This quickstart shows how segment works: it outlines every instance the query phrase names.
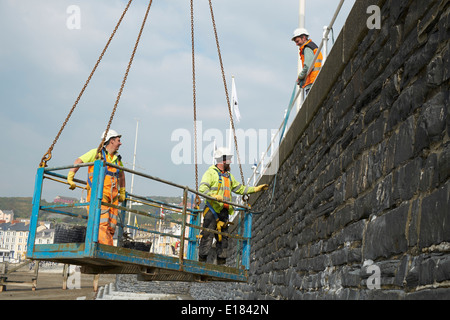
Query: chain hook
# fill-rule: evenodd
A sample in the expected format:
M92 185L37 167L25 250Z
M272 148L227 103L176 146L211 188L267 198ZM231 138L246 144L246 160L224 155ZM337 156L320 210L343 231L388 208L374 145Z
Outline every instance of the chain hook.
M40 163L39 166L41 168L47 167L47 161L49 161L52 157L51 151L50 150L45 154L44 154L43 158L42 158Z

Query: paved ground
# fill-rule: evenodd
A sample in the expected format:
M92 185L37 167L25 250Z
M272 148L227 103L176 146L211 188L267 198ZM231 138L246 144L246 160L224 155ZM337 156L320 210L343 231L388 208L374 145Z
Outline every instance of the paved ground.
M93 285L94 275L89 275L81 274L79 289L62 289L63 283L63 279L62 272L56 271L40 271L38 276L37 287L35 291L31 291L31 286L17 286L13 284L7 284L6 291L0 292L0 300L72 300L83 299L90 300L94 299L96 294L93 289ZM21 281L30 282L33 272L21 271L23 272L16 272L12 275L8 277L8 281ZM114 275L100 275L99 283L99 287L115 282L116 276Z

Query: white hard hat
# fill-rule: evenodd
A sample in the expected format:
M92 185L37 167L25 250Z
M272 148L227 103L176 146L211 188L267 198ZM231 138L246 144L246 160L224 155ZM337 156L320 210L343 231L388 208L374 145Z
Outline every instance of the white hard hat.
M304 28L298 28L294 30L292 40L293 40L297 37L302 36L300 35L305 35L309 37L309 35L308 31Z
M120 133L119 135L115 130L109 129L105 139L105 143L109 141L111 138L120 137L121 137ZM105 135L105 132L107 131L104 131L101 136L101 138L102 140Z
M224 161L224 156L225 158L225 160L231 160L232 155L229 149L224 147L220 147L214 151L214 157L218 163Z

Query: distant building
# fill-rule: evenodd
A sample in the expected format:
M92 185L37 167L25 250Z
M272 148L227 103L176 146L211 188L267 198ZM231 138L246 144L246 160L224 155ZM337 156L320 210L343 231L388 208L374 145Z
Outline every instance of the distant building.
M29 231L29 224L22 222L16 223L4 223L0 224L0 248L3 256L7 256L11 259L16 261L20 261L25 260L26 253L27 249L27 243Z
M37 230L36 234L35 243L38 244L50 244L54 243L55 229L50 229L44 228L46 229Z
M141 225L135 224L135 226L143 230L131 230L131 235L132 239L138 242L144 242L149 241L152 243L151 252L154 253L166 255L174 255L178 254L179 238L181 234L181 226L172 222L168 223L160 223L160 221L157 225L149 224L143 224ZM156 231L156 233L152 233L147 231ZM174 235L175 237L170 236Z
M54 203L71 204L76 203L78 200L75 198L59 196L56 196L53 201Z
M3 249L0 248L0 262L9 262L13 259L10 256L10 252L9 250Z
M13 221L14 219L14 214L13 210L0 210L0 220L4 220L7 223L9 223Z

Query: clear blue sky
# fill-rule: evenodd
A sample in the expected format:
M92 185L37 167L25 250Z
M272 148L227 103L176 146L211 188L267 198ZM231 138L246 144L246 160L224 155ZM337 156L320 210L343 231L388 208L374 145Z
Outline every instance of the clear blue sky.
M96 61L127 2L123 0L42 0L2 0L0 4L1 45L0 50L0 126L4 134L0 165L1 170L0 197L21 196L33 196L35 172L41 159L53 141ZM139 118L136 164L139 171L184 185L195 186L193 164L175 164L173 151L181 141L171 139L173 134L179 132L193 132L193 115L189 0L153 1L148 21L111 128L123 134L120 152L127 167L132 167L136 122ZM235 76L240 113L243 119L235 126L245 131L252 130L258 134L258 155L270 138L270 130L278 128L290 98L297 72L298 49L291 40L292 31L298 26L298 0L265 1L251 0L215 0L213 5L229 93L231 99L231 77ZM148 2L141 0L132 5L108 51L53 151L53 157L48 164L52 167L70 164L80 155L99 144L102 131L106 128ZM195 14L198 120L202 121L201 139L203 150L211 146L210 134L227 129L229 116L207 1L195 1ZM319 44L323 31L323 26L328 25L338 4L338 0L307 0L306 26L315 42ZM135 179L135 193L151 195L179 195L173 191ZM50 201L57 195L80 197L80 191L69 191L65 186L54 183L45 187L43 197ZM249 145L240 146L245 179L250 178L252 157ZM334 28L336 39L355 0L345 2ZM66 11L70 5L76 5L80 10L79 29L72 29L75 11ZM241 181L238 167L235 161L231 171ZM200 164L198 179L209 164ZM132 178L127 173L128 189ZM79 178L85 179L85 173L80 173Z

